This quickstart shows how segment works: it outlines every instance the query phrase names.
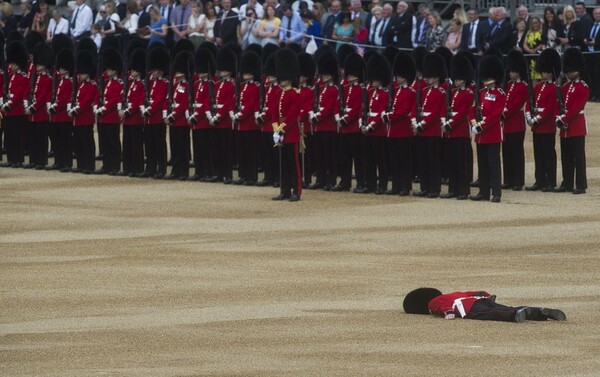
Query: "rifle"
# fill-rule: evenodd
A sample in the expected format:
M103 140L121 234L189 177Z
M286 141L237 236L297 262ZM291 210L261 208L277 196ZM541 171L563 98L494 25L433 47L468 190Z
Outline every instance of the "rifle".
M314 82L313 91L314 98L313 99L313 112L316 113L319 111L319 104L320 90L318 81ZM309 123L311 123L311 134L313 134L314 127L313 127L312 123L309 118Z
M421 99L422 95L421 80L420 78L417 78L417 82L416 101L416 113L415 118L417 123L421 120L422 108Z
M338 116L343 116L345 111L344 102L344 86L340 84L337 84L336 87L338 91ZM340 128L339 122L335 122L337 123L337 131L339 134Z
M563 115L565 112L565 107L563 98L562 93L562 84L559 83L561 76L560 72L556 77L555 83L556 89L557 100L559 105L559 115Z
M126 50L124 51L123 64L124 79L123 86L124 92L122 109L124 110L128 108L128 89L129 79L128 60L129 57Z
M476 77L475 86L475 94L474 98L475 104L475 121L478 123L482 121L481 104L480 94L481 88L481 78L479 74L479 70L477 70L475 77Z

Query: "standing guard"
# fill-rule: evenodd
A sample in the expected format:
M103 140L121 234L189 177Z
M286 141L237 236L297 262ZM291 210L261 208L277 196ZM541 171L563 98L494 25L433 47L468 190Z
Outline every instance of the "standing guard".
M300 127L302 134L300 148L300 152L302 156L301 163L303 186L305 188L311 184L314 167L312 162L313 158L313 127L309 117L309 112L314 110L315 104L316 92L318 88L315 84L316 64L312 55L304 52L298 54L300 65L299 89L300 93Z

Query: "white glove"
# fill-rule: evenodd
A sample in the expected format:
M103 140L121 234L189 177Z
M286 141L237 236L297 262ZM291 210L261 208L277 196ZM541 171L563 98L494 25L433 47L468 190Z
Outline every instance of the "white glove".
M334 116L336 123L339 123L340 119L340 115L339 114L335 114Z
M70 112L72 108L72 104L71 103L67 103L66 106L67 113L68 112Z
M237 120L233 111L229 111L228 114L233 121L236 121Z
M473 125L475 126L472 126L471 130L472 134L474 134L476 135L481 133L482 131L482 130L481 126L477 125Z
M416 118L411 118L411 124L413 129L415 129L417 127L417 123Z
M451 320L455 319L455 313L453 312L445 312L444 319L447 320Z
M279 144L281 139L282 139L282 137L279 133L275 132L273 134L273 138L274 144Z

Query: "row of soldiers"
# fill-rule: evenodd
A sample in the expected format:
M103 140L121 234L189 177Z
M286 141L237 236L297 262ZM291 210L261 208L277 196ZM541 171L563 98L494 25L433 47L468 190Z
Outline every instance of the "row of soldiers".
M524 140L527 124L533 132L536 183L527 190L586 192L585 137L587 130L583 111L590 91L582 80L583 58L579 49L568 49L562 59L552 48L542 53L537 64L543 80L533 89L528 81L525 58L518 50L509 53L505 70L501 57L491 53L478 61L467 52L452 56L442 49L432 53L417 48L411 55L393 48L360 56L348 45L337 52L325 45L313 55L285 48L252 46L242 53L233 45L217 49L207 43L195 51L184 39L170 52L159 46L148 49L141 43L131 43L123 52L118 39L106 38L98 55L92 41L84 38L74 47L68 38L58 38L51 47L44 43L13 40L6 46L7 86L1 105L9 166L23 166L25 142L29 138L30 167L46 167L49 134L56 163L47 169L145 177L195 180L263 186L281 183L281 194L274 199L300 200L301 188L350 191L353 171L356 179L355 193L410 195L414 177L419 177L420 189L412 194L430 198L440 197L443 178L448 178L449 190L442 198L468 199L473 137L477 146L479 192L470 199L500 201L502 188L521 189L524 185ZM560 129L563 173L563 183L557 188L555 134ZM93 125L97 126L103 166L95 171ZM169 133L172 169L167 175L167 128ZM239 165L239 179L232 181L233 159ZM555 83L563 71L568 81L561 86ZM258 164L264 169L264 180L258 181ZM195 174L189 177L192 149ZM501 182L501 151L504 164L504 186ZM124 125L121 149L120 124ZM72 167L73 151L78 165Z

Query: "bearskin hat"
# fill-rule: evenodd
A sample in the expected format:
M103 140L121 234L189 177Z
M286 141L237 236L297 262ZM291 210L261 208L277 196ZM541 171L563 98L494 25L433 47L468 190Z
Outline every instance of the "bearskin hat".
M56 69L58 70L63 69L67 71L72 75L74 71L74 58L73 51L67 48L62 48L56 55Z
M458 55L458 54L452 58L451 62L450 73L450 77L454 80L463 80L468 83L474 81L474 70L468 58L464 55Z
M444 81L447 76L446 64L444 58L440 55L436 53L427 53L423 59L423 71L422 73L424 78L439 78L440 82Z
M298 57L300 64L300 76L306 77L309 85L312 85L316 74L316 64L314 60L313 56L305 52L298 53Z
M41 43L36 46L33 52L33 62L35 66L40 65L45 67L50 70L54 65L54 55L51 47L45 43Z
M200 48L196 51L195 58L196 73L207 73L211 76L215 74L216 68L216 64L214 56L210 50L204 48Z
M14 30L9 33L6 36L5 44L8 46L9 43L14 41L18 41L23 42L25 41L24 37L22 33L16 30Z
M241 56L243 52L239 44L235 42L231 42L224 45L223 48L227 48L234 52L236 56L238 62L240 61L241 57Z
M328 44L321 44L318 48L313 54L315 61L318 64L321 55L327 52L333 54L333 55L337 55L335 48Z
M216 56L218 50L217 46L213 43L208 41L203 41L199 46L199 48L204 48L209 50L212 52L213 56Z
M251 43L246 47L245 51L252 51L258 54L261 58L262 60L262 51L263 49L261 45L257 43Z
M183 73L188 79L193 70L192 64L193 64L191 57L191 53L188 51L180 51L175 57L173 62L172 71L173 74L178 73Z
M528 68L527 62L522 52L512 49L508 54L506 60L506 68L505 66L507 72L518 72L520 76L521 80L528 80L528 72L527 68Z
M494 79L497 85L501 84L503 80L504 74L504 70L502 62L500 58L494 55L487 55L482 58L479 67L479 80L484 81L490 79Z
M76 60L76 74L85 74L89 75L92 80L95 76L96 72L96 60L94 56L90 52L85 50L82 50L77 53Z
M279 46L275 44L271 43L269 43L262 47L262 52L261 56L263 61L263 65L267 61L268 57L274 53L279 50Z
M410 84L415 80L416 74L416 65L413 57L409 54L405 52L400 52L396 57L394 61L393 70L393 76L397 76L402 77Z
M94 58L94 60L96 60L97 54L97 47L95 43L91 38L87 37L85 37L78 41L77 45L76 46L76 52L78 53L82 51L86 51L90 53Z
M235 52L231 49L226 47L222 47L217 53L216 62L218 71L224 71L231 72L233 75L237 70L237 58Z
M559 53L554 49L544 49L538 58L537 65L537 71L541 73L544 72L548 72L553 74L555 79L559 77L561 70L561 61Z
M375 55L370 59L366 65L367 69L367 77L368 81L379 81L383 87L390 85L392 73L390 65L387 59L382 55Z
M319 60L317 62L317 69L319 75L330 75L333 77L333 81L338 81L339 77L338 76L338 63L336 55L329 52L325 52L319 56Z
M459 50L456 54L455 56L463 56L468 59L471 64L471 67L474 69L472 70L476 70L478 66L478 64L477 60L475 56L472 52L464 50Z
M67 34L58 34L53 36L51 44L54 54L57 55L59 51L63 49L67 49L71 51L73 51L74 48L72 40Z
M366 51L363 56L363 61L364 59L365 63L369 63L368 62L374 55L378 55L379 53L375 50L371 49L367 51Z
M386 47L385 47L382 53L382 54L387 60L391 68L393 66L395 59L399 52L400 52L398 48L393 46L388 46Z
M430 314L428 307L428 303L433 299L439 296L443 293L437 289L433 288L418 288L408 293L404 299L403 304L403 308L406 313L411 314Z
M122 72L123 64L123 60L121 55L118 50L113 48L109 47L102 51L102 57L101 61L102 65L101 67L103 71L106 70L111 70L116 71L119 76Z
M426 48L422 46L419 46L412 51L412 55L415 61L417 72L423 72L423 62L425 55L429 52Z
M297 54L303 51L302 47L299 44L295 43L290 43L285 46L285 48L289 49L293 51Z
M106 35L102 40L100 48L100 53L110 48L120 52L121 50L121 39L114 35Z
M450 72L451 63L453 56L452 52L447 48L442 46L443 47L438 47L434 52L442 56L445 62L447 72Z
M584 70L584 58L580 50L576 48L571 47L566 50L563 55L563 72L565 73L572 72L576 71L582 74Z
M344 72L346 76L350 75L358 77L358 82L363 82L365 78L366 68L366 63L360 55L356 53L352 53L345 59L344 68Z
M40 33L36 31L30 31L25 38L25 44L29 55L33 55L34 50L38 43L45 43L45 39L43 35Z
M492 55L495 56L500 57L498 58L503 59L503 54L501 50L497 47L495 46L491 46L484 52L484 56Z
M275 76L276 74L275 58L275 54L273 53L267 58L265 63L263 73L268 76Z
M189 52L194 53L195 49L193 43L188 39L179 39L181 40L177 41L171 52L171 56L173 57L177 56L180 52L185 51Z
M26 70L29 57L26 47L24 43L20 41L12 41L7 44L6 49L6 63L11 64L13 63L19 66L21 70Z
M278 81L281 83L282 81L289 80L291 81L293 87L297 87L299 78L300 69L300 65L299 60L297 54L293 50L284 48L279 50L275 55L276 76Z
M345 67L345 61L347 57L351 54L355 52L355 47L349 44L341 44L337 51L337 58L339 63L341 67Z
M252 51L247 51L242 54L241 60L240 67L241 74L250 74L254 76L254 80L260 81L262 77L262 61L259 55Z
M135 39L130 40L125 49L127 58L128 57L130 57L133 52L138 49L142 49L146 50L147 46L145 42L138 38L133 38Z
M148 57L148 63L147 65L148 71L152 71L157 70L162 72L168 75L170 71L169 69L170 59L168 51L163 46L159 45L157 47L151 48Z
M146 72L147 55L144 49L138 48L131 53L129 57L128 64L128 71L135 71L139 72L142 77L145 76Z
M3 32L0 29L0 69L4 68L4 45L5 41Z

